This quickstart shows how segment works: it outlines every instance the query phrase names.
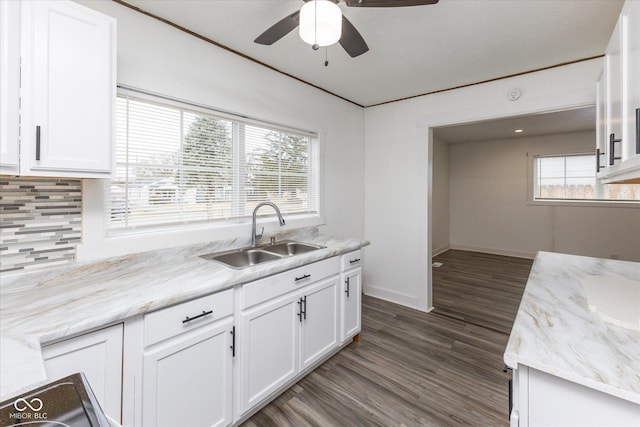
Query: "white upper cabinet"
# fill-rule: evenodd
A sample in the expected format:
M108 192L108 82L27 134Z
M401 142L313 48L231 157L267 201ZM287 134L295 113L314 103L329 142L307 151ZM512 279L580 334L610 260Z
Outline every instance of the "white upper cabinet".
M600 160L600 164L605 166L598 176L604 183L627 182L640 182L640 143L638 139L638 129L640 118L640 51L640 0L627 0L611 37L605 56L603 78L598 83L598 118L604 117L604 126L598 125L598 138L597 147L602 151L604 142L605 155ZM604 107L601 105L604 99Z
M21 3L21 104L20 175L75 177L107 177L111 175L113 162L114 114L116 90L116 21L112 18L70 1L26 1Z
M10 174L14 175L18 173L19 110L19 67L20 29L19 25L20 7L20 2L14 1L0 1L0 127L0 174Z
M623 162L640 154L640 140L638 132L640 117L640 0L635 0L627 3L622 14L622 30L623 60L623 78L624 86L623 90L622 109L624 121L623 126L623 140L628 142L623 145L621 155Z

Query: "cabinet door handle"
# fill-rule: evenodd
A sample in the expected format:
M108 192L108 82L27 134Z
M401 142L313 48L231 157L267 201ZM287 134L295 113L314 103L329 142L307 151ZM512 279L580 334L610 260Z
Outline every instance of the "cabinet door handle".
M640 108L636 108L636 154L640 154Z
M312 277L311 276L310 274L306 274L300 277L296 277L295 279L295 283L296 282Z
M36 126L36 161L40 161L41 152L41 128L40 126Z
M604 151L603 153L599 148L596 151L596 171L597 173L606 166L602 165L601 164L600 157L605 155Z
M351 264L353 264L360 261L361 259L359 258L355 258L357 259L349 260L350 265Z
M621 142L621 139L617 138L616 140L614 132L610 134L609 143L609 165L614 165L616 159L620 161L621 157L616 157L615 154L615 143L617 143Z
M193 317L186 316L186 318L181 322L184 324L202 317L209 315L213 313L213 310L207 311L203 310L202 313Z
M345 292L348 299L350 296L350 277L347 277L345 281L346 285L346 289Z
M303 317L305 321L307 317L307 296L304 296L302 300L303 302L304 309L303 312Z
M235 330L235 326L233 326L231 331L230 332L230 333L232 337L232 344L230 347L232 351L232 357L235 357L235 347L236 337Z
M297 316L299 317L299 321L302 322L302 317L303 313L302 306L302 300L303 302L302 296L297 303L298 303L298 311Z

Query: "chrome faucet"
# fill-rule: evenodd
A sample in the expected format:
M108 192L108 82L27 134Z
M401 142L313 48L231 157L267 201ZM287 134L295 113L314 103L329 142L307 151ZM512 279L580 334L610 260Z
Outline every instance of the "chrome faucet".
M280 226L285 226L285 221L277 205L271 202L266 201L258 204L253 211L252 218L252 247L255 247L257 240L261 238L264 232L264 228L263 226L260 234L256 234L256 230L257 212L260 207L267 205L273 207L277 214Z

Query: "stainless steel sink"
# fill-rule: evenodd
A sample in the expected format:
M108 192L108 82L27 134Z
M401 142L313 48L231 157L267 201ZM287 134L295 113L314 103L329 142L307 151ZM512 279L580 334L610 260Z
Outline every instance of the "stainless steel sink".
M220 262L234 268L244 268L271 261L283 258L277 254L258 249L248 248L250 249L242 249L231 251L210 254L202 256L203 258Z
M287 242L278 243L262 247L262 249L269 252L276 253L283 256L292 256L300 254L306 253L317 250L323 248L320 246L298 242L291 241Z
M325 248L322 246L306 243L291 241L282 241L282 242L266 245L255 248L252 247L214 253L201 256L202 258L219 262L236 269L240 269L275 260L306 253Z

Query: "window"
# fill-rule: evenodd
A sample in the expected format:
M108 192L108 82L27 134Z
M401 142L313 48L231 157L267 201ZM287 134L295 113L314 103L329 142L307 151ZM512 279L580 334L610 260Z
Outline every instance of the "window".
M570 155L535 156L533 163L533 179L534 183L533 194L534 200L559 200L570 201L574 200L605 201L614 201L627 202L640 200L640 184L602 184L597 180L595 171L596 163L595 154L569 154Z
M280 129L259 123L223 116L197 107L185 108L166 103L160 103L121 94L117 100L116 175L106 188L107 232L133 232L151 227L182 226L215 221L234 221L250 216L258 202L268 200L276 203L284 214L319 214L319 151L317 138L313 134Z

